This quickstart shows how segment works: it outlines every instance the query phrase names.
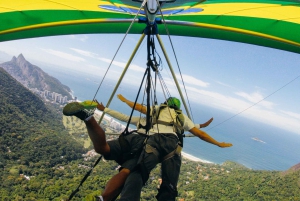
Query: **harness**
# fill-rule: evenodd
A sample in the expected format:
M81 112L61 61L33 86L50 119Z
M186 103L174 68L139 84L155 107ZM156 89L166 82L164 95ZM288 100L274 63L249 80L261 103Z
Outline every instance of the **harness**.
M152 127L153 127L158 124L173 127L173 130L176 134L178 138L180 143L179 144L182 148L183 146L183 139L184 127L183 129L184 121L184 115L182 114L182 110L172 108L168 107L168 105L164 103L160 105L158 111L153 110L153 112L152 117L153 115L152 123ZM169 122L165 121L159 119L162 110L163 110L166 108L171 116L171 111L169 110L174 110L176 114L176 116L174 117L170 117L173 119Z

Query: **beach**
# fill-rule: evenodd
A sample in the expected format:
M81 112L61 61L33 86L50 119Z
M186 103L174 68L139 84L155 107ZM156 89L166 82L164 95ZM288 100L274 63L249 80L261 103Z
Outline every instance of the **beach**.
M208 163L214 163L206 160L201 159L191 155L184 152L181 153L183 158L193 161L197 162Z

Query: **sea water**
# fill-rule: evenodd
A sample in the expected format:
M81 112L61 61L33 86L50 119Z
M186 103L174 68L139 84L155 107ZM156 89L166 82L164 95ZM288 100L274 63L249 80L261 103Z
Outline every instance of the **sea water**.
M229 148L221 148L203 141L195 137L185 138L183 151L195 157L208 161L219 164L229 160L239 163L249 168L257 170L287 170L292 166L300 162L300 135L255 121L243 117L239 115L223 123L221 123L234 115L223 111L204 106L199 106L192 108L193 118L195 123L202 123L208 120L209 118L214 117L214 120L208 128L202 129L219 142L229 142L234 145ZM80 100L92 99L94 97L102 78L97 77L87 74L75 72L56 70L53 68L42 69L72 89L74 95ZM103 82L96 96L96 98L106 104L117 81L107 81ZM116 94L120 93L129 99L134 100L139 86L130 86L121 84ZM109 108L114 109L129 115L131 111L127 105L120 102L115 96Z

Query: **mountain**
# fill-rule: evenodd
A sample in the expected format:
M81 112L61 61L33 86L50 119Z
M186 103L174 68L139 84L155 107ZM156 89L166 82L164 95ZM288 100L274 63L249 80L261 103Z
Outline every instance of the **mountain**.
M1 93L0 105L0 169L4 167L7 168L14 165L20 165L31 166L35 163L42 164L45 166L52 167L57 164L77 159L82 158L81 154L85 153L85 149L73 139L70 136L65 130L61 122L62 120L62 115L60 111L59 113L49 106L46 106L42 100L14 79L4 70L0 67L0 95Z
M81 179L83 173L71 173L83 160L82 154L88 152L82 146L70 136L63 126L61 108L49 103L47 105L37 96L7 73L4 69L0 68L0 168L0 200L52 200L62 194L61 188L67 188L63 192L63 197L70 193L71 189L75 189L75 185L79 183L74 177ZM64 173L65 167L69 169ZM67 181L60 178L68 178ZM53 188L54 184L57 187Z
M40 91L45 91L45 90L58 93L68 97L68 99L71 99L70 91L71 92L70 88L64 85L57 79L44 72L41 68L32 64L26 60L22 54L20 54L16 59L15 55L10 61L0 64L0 68L1 67L6 70L9 74L21 83L26 87L29 88L36 88Z

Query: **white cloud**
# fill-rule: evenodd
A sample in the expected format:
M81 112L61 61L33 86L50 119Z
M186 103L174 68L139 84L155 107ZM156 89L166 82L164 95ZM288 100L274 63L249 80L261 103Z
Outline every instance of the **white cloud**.
M134 64L131 64L129 68L132 70L140 72L145 72L145 68L139 66Z
M299 129L300 131L300 125L299 123L300 119L297 119L293 117L279 112L280 111L272 110L267 110L256 108L252 108L249 110L247 110L243 116L247 116L252 119L255 120L283 129L288 130L292 132L300 134ZM300 114L295 114L296 116L300 116ZM286 112L289 113L291 112Z
M194 102L206 105L212 107L230 112L234 115L237 114L247 118L265 123L279 128L288 130L295 133L299 134L300 126L300 114L292 112L286 111L280 111L276 110L274 103L263 101L252 107L252 105L262 97L260 94L255 94L252 96L248 94L240 92L240 96L245 99L239 99L232 96L226 95L216 92L204 90L200 90L196 88L192 87L187 87L188 92L190 100Z
M182 74L182 77L185 83L188 84L194 85L202 87L208 87L209 85L209 83L203 81L192 76L184 74ZM181 76L178 74L176 74L177 79L180 80L181 80Z
M132 63L129 67L129 69L140 72L144 72L145 70L145 69L137 65L133 64ZM113 61L113 63L112 64L118 67L125 68L125 67L127 63L118 61ZM109 59L103 58L99 58L99 60L100 60L107 63L111 63L111 60Z
M231 88L233 87L225 83L218 81L215 82L223 86Z
M95 76L97 75L99 76L103 76L105 72L105 69L99 66L91 65L92 64L87 64L85 68L84 67L84 72L87 73L89 73Z
M227 95L224 95L220 93L206 90L198 89L194 87L187 87L188 92L190 99L195 101L195 102L207 105L213 107L231 112L236 113L250 106L250 104L240 99L235 98Z
M240 96L253 103L255 103L263 99L263 96L260 94L256 92L252 93L253 94L248 94L244 92L236 92L235 94L239 95Z
M290 117L297 119L299 122L299 126L300 124L300 114L288 111L281 110L282 113L288 115Z
M271 102L263 100L264 98L265 97L261 94L257 92L252 93L250 94L243 92L236 92L235 94L246 99L248 101L254 104L260 103L259 104L259 106L265 107L269 109L272 109L273 108L275 104Z
M98 54L90 52L90 51L81 50L76 48L69 48L72 50L78 53L78 54L82 54L81 55L93 58L97 58L98 56Z
M65 59L76 62L81 62L85 61L85 59L80 57L74 56L71 54L55 50L51 49L44 49L42 48L40 49L48 53L64 59Z
M110 63L111 61L110 59L99 57L98 54L88 51L82 50L75 48L69 48L72 50L76 52L81 55L93 58L98 59L107 63ZM134 71L141 72L145 72L145 68L143 68L135 64L131 64L129 67L129 69ZM113 64L114 65L118 67L124 68L125 67L127 63L126 62L114 61Z

